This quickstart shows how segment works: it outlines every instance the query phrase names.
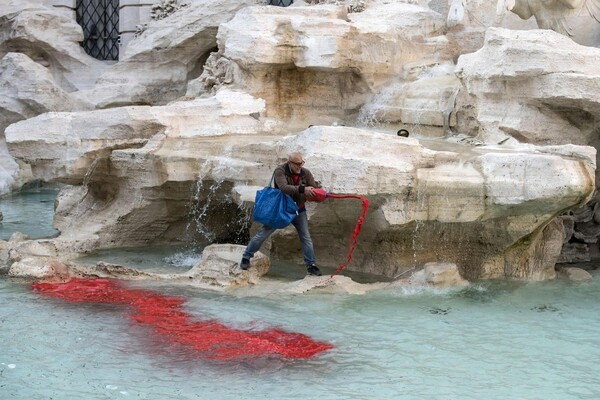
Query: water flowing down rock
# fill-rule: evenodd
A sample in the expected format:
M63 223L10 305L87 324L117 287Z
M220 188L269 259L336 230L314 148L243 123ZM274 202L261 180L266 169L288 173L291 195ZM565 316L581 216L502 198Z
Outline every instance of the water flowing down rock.
M442 59L450 60L451 56L446 53L447 44L441 36L444 24L442 16L425 7L403 3L372 2L364 11L348 14L346 7L329 5L292 7L285 9L274 7L250 7L242 10L230 21L221 25L218 33L219 55L232 63L233 86L242 86L253 95L265 99L268 115L291 120L303 125L334 122L344 119L348 114L355 113L371 95L389 80L400 74L405 63L421 58Z

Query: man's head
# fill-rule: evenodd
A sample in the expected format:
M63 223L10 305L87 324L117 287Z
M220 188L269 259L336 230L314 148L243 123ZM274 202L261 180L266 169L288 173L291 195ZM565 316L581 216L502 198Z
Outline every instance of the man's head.
M294 152L288 155L288 165L293 174L299 174L301 169L304 164L304 161L301 153L297 152Z

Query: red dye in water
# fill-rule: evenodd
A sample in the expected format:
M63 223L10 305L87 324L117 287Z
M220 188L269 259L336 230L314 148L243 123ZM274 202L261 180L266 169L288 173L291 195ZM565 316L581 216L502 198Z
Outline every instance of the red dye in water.
M137 324L151 327L153 332L171 342L184 345L198 352L201 357L209 359L232 360L245 358L275 355L284 358L308 358L332 348L331 344L315 341L306 335L275 329L259 331L248 331L232 329L216 321L196 321L182 310L183 298L163 295L147 290L126 288L115 281L104 279L91 280L74 278L65 283L34 283L31 288L41 294L71 302L109 303L126 305L131 308L130 318Z

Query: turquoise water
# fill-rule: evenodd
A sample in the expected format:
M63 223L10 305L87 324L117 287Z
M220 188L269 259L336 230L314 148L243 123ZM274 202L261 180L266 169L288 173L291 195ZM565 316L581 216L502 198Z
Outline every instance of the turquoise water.
M186 296L186 311L200 319L215 319L235 328L258 329L273 327L300 332L333 344L336 348L309 360L260 359L252 362L220 362L201 360L184 348L162 342L149 331L129 321L126 310L116 305L72 304L36 295L25 284L0 278L0 399L9 399L299 399L539 399L600 399L600 348L600 270L592 283L574 284L561 281L539 283L483 282L458 291L388 290L362 296L327 294L313 291L300 295L275 294L269 298L238 296L235 291L217 293L182 287L144 283L135 284L167 294ZM102 260L159 272L177 272L189 268L199 259L198 251L176 247L155 247L143 249L114 249L85 257L90 264ZM52 206L56 192L33 192L0 204L5 217L0 234L10 236L8 226L17 220L18 229L35 237L51 235ZM267 277L284 282L304 277L303 266L275 262ZM357 281L368 282L378 277L351 274Z
M178 294L187 297L186 311L200 319L213 318L237 328L278 327L307 334L335 345L334 349L312 359L289 361L268 359L239 363L198 360L187 350L162 343L149 332L129 322L124 309L112 305L72 304L38 296L22 284L0 279L0 398L35 399L293 399L297 398L348 399L600 399L600 307L598 303L600 275L596 274L594 282L581 284L572 284L560 281L540 283L478 283L460 291L384 291L363 296L326 294L313 291L303 295L274 295L270 298L238 297L234 291L225 294L161 285L143 285L166 294Z
M176 246L163 246L118 248L100 250L78 259L78 263L94 265L100 261L110 263L124 265L145 271L159 273L181 273L193 267L201 258L203 247L199 245L193 246L186 245ZM282 281L286 281L302 279L306 274L306 270L303 265L286 262L274 261L267 275L270 279ZM391 280L386 277L351 271L345 271L345 275L350 277L357 282L364 283L387 281ZM333 273L336 268L321 267L324 274Z
M151 247L139 247L108 249L100 250L77 260L78 263L95 265L99 261L123 265L150 272L161 273L177 273L184 272L192 267L201 259L202 247L174 246L153 246Z
M0 211L3 215L3 219L0 222L0 239L4 240L8 240L12 234L18 231L28 235L32 239L36 239L56 236L59 232L51 226L54 215L54 202L58 193L58 189L38 189L32 188L0 198Z

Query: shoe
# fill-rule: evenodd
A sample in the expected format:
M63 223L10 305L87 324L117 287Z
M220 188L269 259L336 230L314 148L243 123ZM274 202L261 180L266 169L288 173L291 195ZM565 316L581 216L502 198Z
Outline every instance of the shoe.
M240 262L239 266L241 270L248 270L250 266L250 260L242 258L241 262Z
M323 275L322 274L319 269L316 265L311 265L307 267L307 273L310 275L319 276Z

